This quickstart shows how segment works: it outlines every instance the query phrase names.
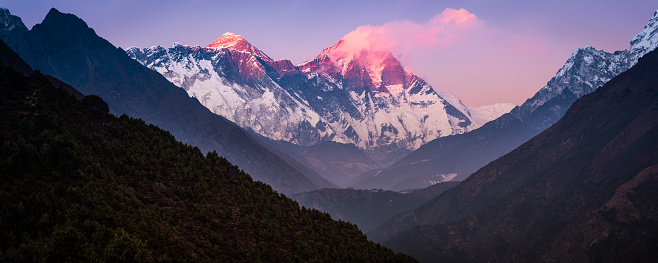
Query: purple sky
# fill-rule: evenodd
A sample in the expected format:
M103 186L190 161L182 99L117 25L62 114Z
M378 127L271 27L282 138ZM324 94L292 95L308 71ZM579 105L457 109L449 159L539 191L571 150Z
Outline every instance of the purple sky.
M589 45L607 51L628 49L631 38L641 30L658 6L656 0L567 0L539 1L517 0L457 0L435 1L414 0L330 1L308 0L266 1L222 1L200 0L181 1L165 0L111 0L99 1L77 0L0 0L0 6L7 8L15 15L20 16L28 27L40 22L51 7L80 17L101 36L120 47L161 45L167 47L176 41L183 44L205 46L226 32L238 33L274 59L288 58L296 64L312 58L344 36L361 26L370 25L377 29L402 24L417 27L427 26L430 20L448 9L464 9L475 17L478 26L465 28L447 43L403 49L394 52L402 62L440 91L449 91L459 96L466 105L476 106L500 102L520 104L542 87L553 76L575 49Z

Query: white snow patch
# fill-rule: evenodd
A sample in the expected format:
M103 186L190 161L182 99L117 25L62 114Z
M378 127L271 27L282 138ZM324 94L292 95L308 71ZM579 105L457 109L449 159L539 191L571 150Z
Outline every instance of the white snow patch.
M488 122L497 118L501 116L506 113L510 112L516 105L512 103L495 103L497 104L486 105L478 107L467 107L470 113L472 118L471 120L476 123L477 126L481 126Z

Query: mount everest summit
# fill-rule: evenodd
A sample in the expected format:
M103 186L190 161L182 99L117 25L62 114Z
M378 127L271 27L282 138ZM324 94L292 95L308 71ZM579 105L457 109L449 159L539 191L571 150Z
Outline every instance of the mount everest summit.
M175 44L168 48L158 46L147 48L132 47L126 51L131 58L160 73L173 83L187 91L190 96L196 98L211 111L228 119L247 129L273 140L280 140L303 146L308 146L329 140L341 143L353 144L371 154L372 158L384 163L392 161L434 139L444 136L464 133L474 129L510 110L515 105L501 104L477 108L468 108L455 96L449 93L439 93L399 62L390 52L363 50L356 52L345 52L342 39L316 57L295 66L288 60L274 60L240 36L232 33L226 33L206 47Z

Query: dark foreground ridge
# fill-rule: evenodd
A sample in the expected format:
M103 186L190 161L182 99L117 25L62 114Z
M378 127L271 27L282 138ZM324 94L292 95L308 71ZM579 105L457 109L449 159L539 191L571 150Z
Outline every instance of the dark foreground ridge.
M420 208L392 219L368 235L375 240L389 240L385 244L400 252L408 253L421 261L434 262L444 259L448 262L654 262L658 256L658 150L658 53L654 51L642 57L635 66L611 80L604 86L576 101L560 121L510 153L484 167L460 184Z
M368 240L355 225L342 221L335 221L326 213L299 207L298 203L273 190L269 185L253 181L251 177L213 152L204 156L198 148L177 142L169 132L124 115L118 118L105 112L97 97L88 102L80 101L60 88L54 88L49 80L38 72L26 77L9 67L0 66L0 262L90 262L94 261L115 262L178 262L182 261L233 262L413 262L412 258L392 251Z

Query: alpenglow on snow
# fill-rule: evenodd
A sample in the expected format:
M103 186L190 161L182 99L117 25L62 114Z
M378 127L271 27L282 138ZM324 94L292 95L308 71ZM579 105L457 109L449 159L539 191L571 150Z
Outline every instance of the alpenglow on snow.
M131 48L126 51L130 57L163 75L173 83L185 90L213 112L223 116L241 126L274 140L282 140L301 145L311 145L324 140L355 144L362 149L413 150L436 138L470 131L510 110L514 105L504 104L479 110L470 110L454 95L447 93L438 93L428 84L405 67L389 52L363 50L359 53L348 56L340 52L342 39L313 59L295 66L288 60L273 60L242 37L231 33L227 33L206 47L175 44L170 47Z

